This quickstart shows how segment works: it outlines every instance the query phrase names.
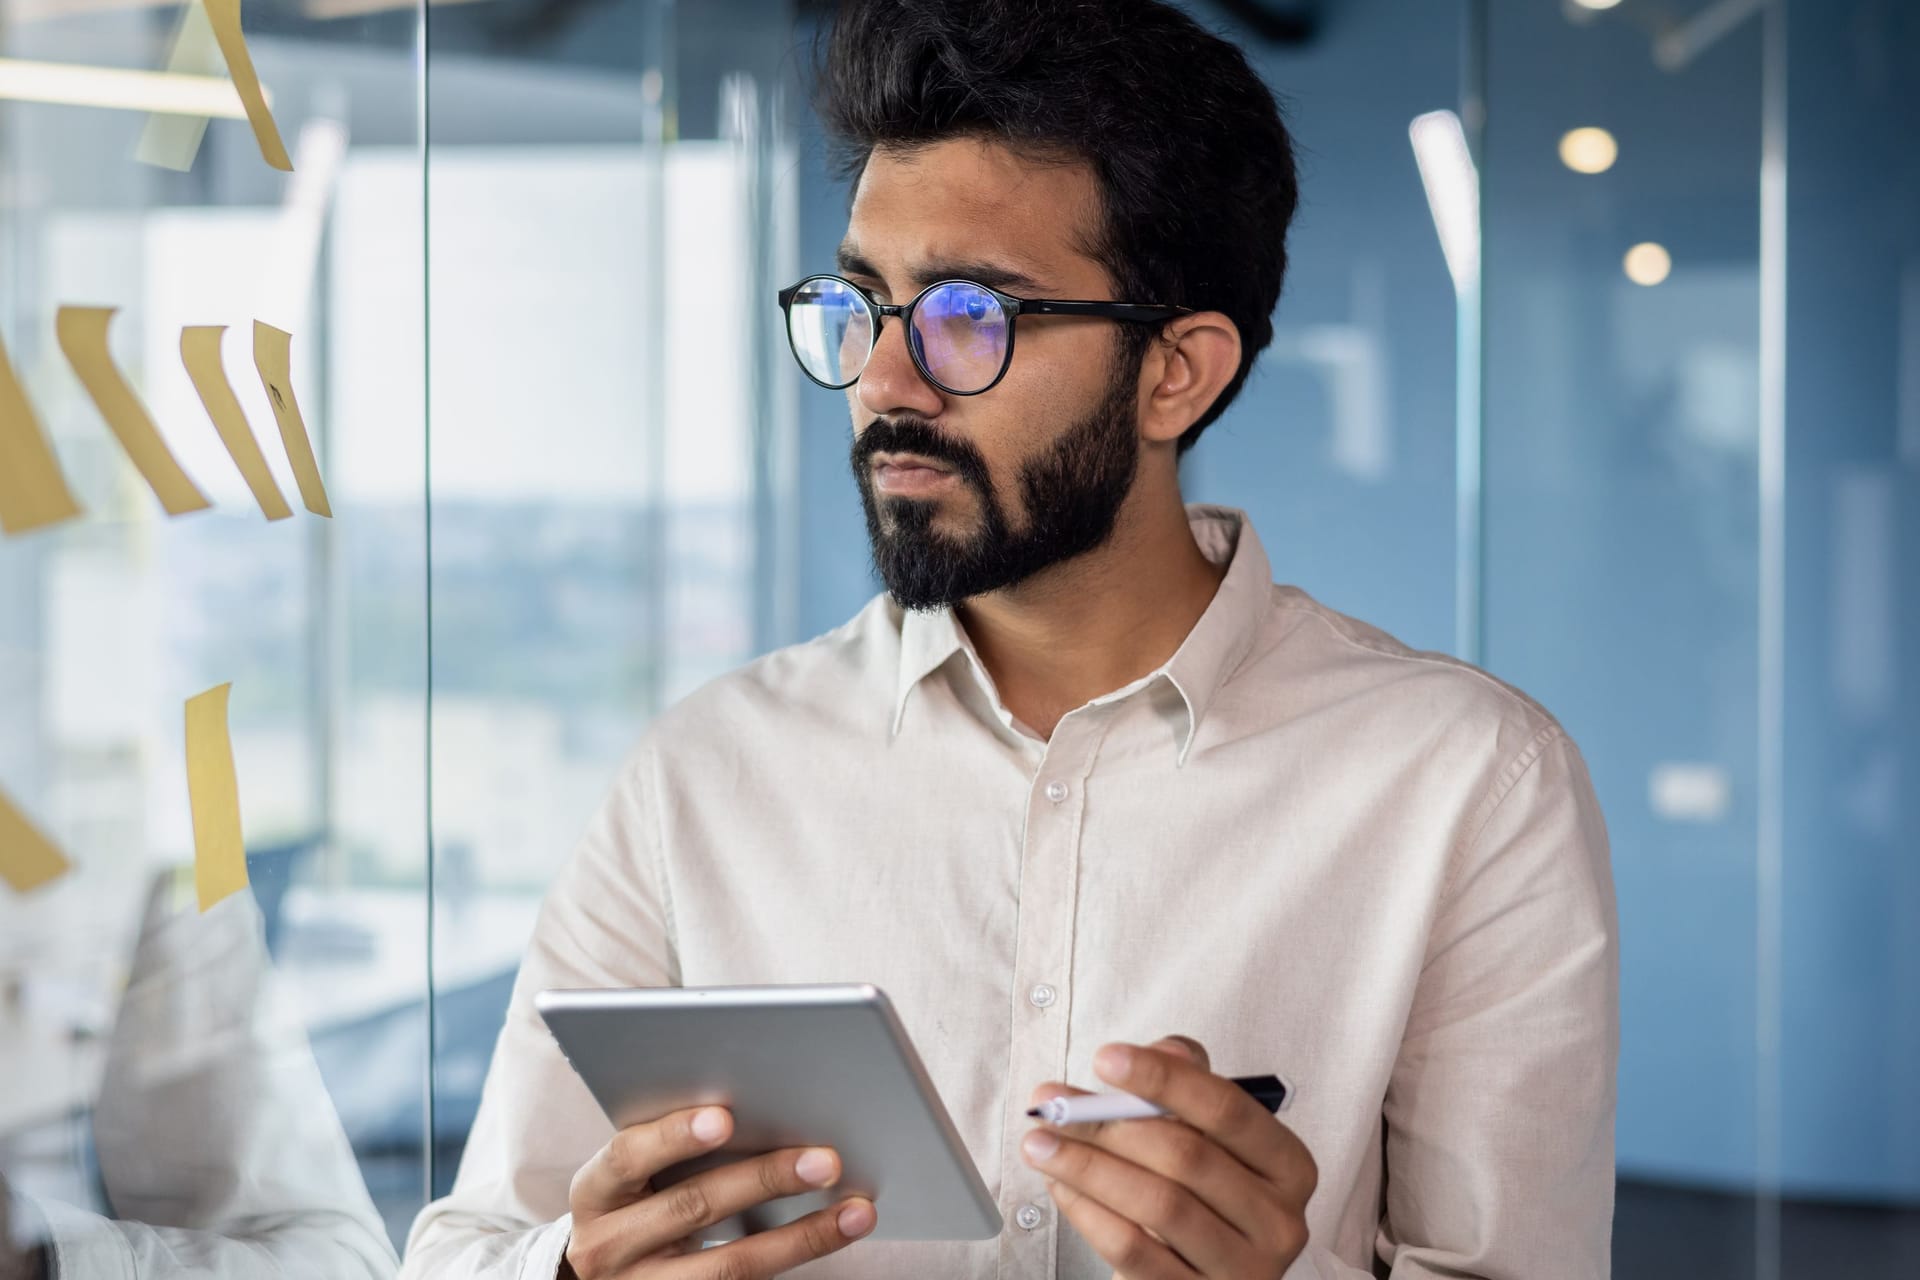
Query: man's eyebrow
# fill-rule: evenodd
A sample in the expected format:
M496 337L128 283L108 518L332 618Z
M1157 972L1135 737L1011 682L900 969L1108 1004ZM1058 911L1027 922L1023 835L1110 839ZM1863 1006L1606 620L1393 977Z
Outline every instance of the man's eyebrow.
M940 260L921 263L910 274L908 282L918 289L941 280L960 279L1011 292L1035 295L1046 292L1043 284L1024 272L985 261L971 260ZM885 277L855 249L842 244L836 256L841 273L878 281Z

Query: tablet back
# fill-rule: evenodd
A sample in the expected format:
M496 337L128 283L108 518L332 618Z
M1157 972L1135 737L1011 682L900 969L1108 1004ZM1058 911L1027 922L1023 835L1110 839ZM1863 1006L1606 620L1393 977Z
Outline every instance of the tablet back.
M660 1188L706 1168L783 1146L828 1145L840 1152L843 1176L832 1188L767 1202L707 1228L702 1238L718 1242L786 1223L856 1192L873 1198L878 1220L871 1238L914 1240L984 1240L1000 1233L1002 1217L884 993L868 984L542 991L535 1002L558 1044L617 1128L697 1105L722 1104L733 1110L734 1134L723 1147L655 1176Z

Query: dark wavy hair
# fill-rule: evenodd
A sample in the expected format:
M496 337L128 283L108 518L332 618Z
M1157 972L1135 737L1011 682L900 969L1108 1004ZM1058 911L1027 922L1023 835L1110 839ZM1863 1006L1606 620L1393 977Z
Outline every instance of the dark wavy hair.
M1044 161L1086 162L1096 176L1104 216L1085 251L1106 269L1120 299L1224 312L1237 326L1242 342L1241 364L1222 392L1178 442L1183 453L1236 397L1257 354L1268 345L1286 266L1286 234L1298 200L1292 142L1273 96L1237 47L1160 0L843 0L816 70L816 108L836 144L842 175L857 181L875 147L909 150L957 137L980 137ZM1122 355L1137 366L1158 332L1146 325L1122 325Z

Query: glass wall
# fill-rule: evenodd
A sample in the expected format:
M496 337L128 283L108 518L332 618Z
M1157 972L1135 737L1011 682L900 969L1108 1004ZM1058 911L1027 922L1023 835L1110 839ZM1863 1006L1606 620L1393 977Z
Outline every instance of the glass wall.
M1622 1177L1617 1268L1714 1265L1753 1275L1763 1067L1757 1039L1766 992L1760 963L1762 787L1760 682L1763 32L1758 19L1667 46L1625 12L1573 20L1553 7L1492 4L1486 39L1484 162L1484 662L1552 708L1585 751L1608 818L1621 908L1623 1038L1617 1142ZM1675 1185L1720 1193L1722 1212L1683 1241L1640 1238L1648 1201Z
M506 20L498 5L459 5L433 11L428 30L428 381L431 403L435 1087L436 1185L449 1186L543 889L568 854L651 715L699 685L792 636L793 383L770 299L794 258L795 159L790 141L793 13L780 3L630 0L618 5L555 10L537 31Z
M839 625L874 592L840 398L803 382L778 335L774 287L831 263L847 212L802 84L824 5L784 1L252 0L238 24L290 170L272 165L222 47L228 4L0 0L0 336L20 397L0 386L0 1171L11 1213L144 1258L258 1247L318 1252L341 1274L383 1274L422 1200L451 1182L538 900L653 713L746 658ZM1285 101L1301 148L1303 196L1275 338L1237 404L1184 463L1188 497L1246 508L1283 579L1420 647L1460 653L1531 693L1564 721L1589 760L1611 826L1624 952L1616 1271L1639 1278L1920 1274L1920 942L1920 678L1920 8L1900 0L1324 0L1306 25L1260 23L1256 6L1185 0L1195 15L1239 41ZM241 1201L179 1171L247 1169ZM266 1144L309 1153L291 1178L254 1163ZM264 1241L250 1222L269 1210L293 1225Z
M650 714L693 687L794 633L792 388L765 300L793 261L792 12L782 4L645 1L577 10L370 3L8 6L0 33L0 330L23 393L2 402L0 718L0 1174L21 1219L52 1219L148 1262L261 1244L243 1220L271 1209L371 1223L373 1244L340 1227L342 1274L383 1270L425 1196L452 1177L538 896ZM231 684L220 751L233 777L226 811L207 796L205 736L189 742L189 698ZM235 1170L266 1199L228 1201L177 1168L183 1123L200 1126L202 1180ZM287 334L287 374L273 387L254 367L256 320ZM282 415L295 402L325 497L309 501ZM226 38L237 30L266 105L257 141ZM195 874L216 879L223 830L245 858L202 912ZM282 1184L254 1166L271 1139L278 1164L323 1170ZM183 328L220 325L194 352L181 349ZM172 1052L178 1066L150 1077L137 1064Z
M1910 1086L1920 1028L1920 772L1920 147L1920 7L1853 0L1833 5L1790 4L1774 19L1767 175L1776 185L1775 290L1762 298L1773 344L1762 351L1782 415L1766 445L1761 489L1767 595L1760 614L1771 635L1760 698L1779 746L1761 757L1775 772L1777 841L1762 839L1761 867L1773 890L1762 906L1763 969L1776 1004L1762 1024L1763 1179L1787 1198L1775 1228L1787 1274L1813 1274L1823 1266L1898 1273L1920 1270L1920 1101Z
M381 1274L425 1192L427 643L422 139L416 15L380 3L232 6L8 4L0 20L0 333L20 392L0 405L7 529L0 551L0 851L12 874L0 895L0 1176L16 1196L12 1218L49 1217L85 1269L194 1274L269 1254L348 1274ZM262 119L253 127L232 62L257 76Z
M1905 1274L1920 1266L1920 1127L1906 1081L1920 991L1920 961L1907 938L1920 901L1912 837L1920 740L1913 698L1919 552L1911 403L1915 376L1913 266L1920 227L1919 11L1875 0L1677 6L1486 5L1481 191L1485 218L1482 662L1540 698L1563 719L1588 756L1612 831L1622 933L1623 1012L1616 1268L1621 1275Z

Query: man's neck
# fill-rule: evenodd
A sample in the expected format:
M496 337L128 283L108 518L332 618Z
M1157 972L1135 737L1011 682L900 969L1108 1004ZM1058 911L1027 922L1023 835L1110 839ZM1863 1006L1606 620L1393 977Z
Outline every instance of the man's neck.
M1010 712L1040 736L1048 739L1062 716L1157 669L1173 655L1210 603L1226 570L1206 559L1195 542L1176 488L1155 496L1142 485L1130 497L1112 537L1102 547L1011 588L966 602L955 611Z

